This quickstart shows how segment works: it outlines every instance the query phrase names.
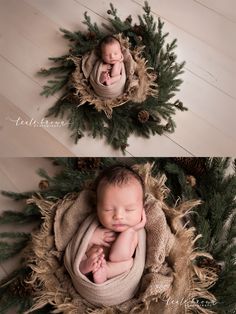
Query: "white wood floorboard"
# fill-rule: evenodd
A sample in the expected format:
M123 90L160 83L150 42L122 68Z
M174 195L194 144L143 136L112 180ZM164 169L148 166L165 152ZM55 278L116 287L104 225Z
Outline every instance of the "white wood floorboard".
M190 110L184 113L178 112L174 118L177 125L175 133L152 137L148 140L131 136L128 142L127 155L142 156L146 155L173 156L191 156L236 155L236 128L234 120L236 109L235 101L236 97L235 81L236 69L235 65L236 37L235 11L236 3L232 0L221 1L201 0L157 0L149 1L155 18L160 16L165 23L164 30L170 33L168 39L178 38L178 46L176 50L179 62L187 61L180 92L177 95ZM100 25L109 16L105 13L109 7L109 1L79 0L29 0L22 1L14 0L0 0L0 72L1 130L0 141L1 147L0 156L47 156L51 155L106 156L122 156L121 152L115 151L106 144L104 140L94 139L86 135L76 146L70 138L70 133L66 127L60 128L39 128L32 130L26 127L24 132L15 126L6 119L10 112L14 120L20 114L26 118L42 119L48 108L56 101L56 97L45 98L39 95L46 80L35 74L39 69L50 65L47 58L51 56L58 56L68 51L68 42L62 38L59 28L65 28L72 31L87 28L82 24L83 14L87 10L93 21ZM143 14L142 7L143 1L134 1L116 0L112 2L118 10L120 16L124 18L131 14L135 22L138 14ZM23 133L28 133L28 139L24 137Z

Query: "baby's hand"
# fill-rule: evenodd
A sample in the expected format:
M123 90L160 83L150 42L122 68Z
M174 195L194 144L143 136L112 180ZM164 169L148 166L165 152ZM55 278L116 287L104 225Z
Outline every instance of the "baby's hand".
M97 227L92 237L92 243L96 245L99 245L107 247L111 246L111 244L116 238L116 233L108 229L100 227Z
M146 216L145 211L143 208L141 220L138 224L133 227L134 230L137 231L142 228L144 228L144 227L146 223Z
M111 70L112 66L110 64L104 63L103 62L102 68L102 72L105 72Z

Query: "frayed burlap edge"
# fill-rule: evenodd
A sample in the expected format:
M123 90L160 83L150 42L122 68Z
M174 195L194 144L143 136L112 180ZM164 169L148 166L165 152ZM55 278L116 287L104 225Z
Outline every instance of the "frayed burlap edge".
M201 307L194 299L201 298L207 299L210 302L216 302L215 297L207 290L216 282L217 277L213 269L207 268L201 268L194 264L194 261L197 256L206 256L212 258L209 254L202 252L198 252L195 247L195 243L199 237L195 233L195 229L183 226L182 219L192 208L200 203L199 201L188 201L173 208L168 207L164 202L164 200L169 191L165 184L166 179L165 174L154 179L151 175L151 165L147 164L143 166L134 166L143 177L146 185L147 193L151 192L151 201L160 202L165 213L171 229L175 236L175 243L169 254L168 261L174 271L174 280L170 290L162 294L158 294L155 290L159 286L148 282L149 274L144 274L141 285L145 287L138 296L120 305L111 307L97 308L87 302L78 295L72 285L69 277L65 271L62 260L62 252L58 252L55 248L53 230L55 211L59 203L68 202L73 202L76 198L78 194L68 194L63 200L59 200L56 204L40 197L34 197L28 201L34 203L40 208L44 220L41 226L40 231L32 236L32 241L31 246L32 250L28 257L29 264L32 269L32 275L29 282L34 286L35 292L34 305L26 314L42 307L47 304L52 304L55 308L53 313L91 313L102 314L125 313L152 313L175 314L192 313L207 314L214 313L209 309Z
M82 71L82 57L78 57L72 56L68 57L68 60L72 60L75 64L76 68L71 77L71 84L75 90L74 96L79 97L80 106L86 104L94 105L97 111L104 111L107 117L110 118L112 117L112 109L116 107L120 106L130 101L134 103L141 103L145 101L148 96L157 97L158 91L157 84L155 83L157 76L153 71L153 69L147 66L147 61L141 56L143 51L144 47L137 46L134 50L129 49L133 58L137 65L137 67L134 74L127 77L127 80L125 92L120 96L115 98L102 98L96 95L93 90L90 84L88 79L86 79ZM122 46L126 48L130 48L130 45L127 38L123 38L121 34L118 34L117 37L121 43ZM133 81L139 79L139 84L133 84Z

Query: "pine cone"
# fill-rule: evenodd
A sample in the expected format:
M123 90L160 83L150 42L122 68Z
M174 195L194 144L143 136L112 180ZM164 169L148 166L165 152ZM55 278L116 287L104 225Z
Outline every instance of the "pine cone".
M90 157L92 158L78 158L77 167L78 170L90 170L99 168L100 164L100 158L96 158Z
M142 27L139 25L135 24L133 28L133 30L137 35L141 35L142 33Z
M195 157L176 157L178 158L173 158L174 161L186 171L189 175L193 175L194 177L198 177L203 175L206 171L206 158L202 157L197 158Z
M186 177L187 185L188 183L191 187L195 187L196 185L196 178L195 177L191 175L187 175Z
M149 117L149 112L145 110L141 110L140 112L139 110L138 117L139 122L144 123L148 121Z
M49 186L49 181L47 180L42 180L38 183L40 184L38 185L41 190L46 190Z
M96 33L94 32L89 32L86 37L87 37L88 40L95 39L96 37Z

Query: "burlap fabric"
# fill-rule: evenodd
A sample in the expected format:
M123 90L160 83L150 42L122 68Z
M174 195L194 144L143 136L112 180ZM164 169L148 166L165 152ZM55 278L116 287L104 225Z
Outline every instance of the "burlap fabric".
M30 200L40 207L44 218L44 222L39 232L33 236L32 245L32 254L29 263L33 271L31 281L37 291L34 305L31 310L37 309L48 303L55 305L55 313L63 312L68 313L149 313L172 314L195 313L213 313L207 307L203 308L193 299L198 298L204 298L210 301L215 301L214 296L206 290L217 280L217 276L211 269L198 267L194 261L197 256L209 256L209 254L197 251L195 245L197 237L194 228L188 228L183 223L182 219L194 206L198 205L200 201L191 201L185 202L174 208L170 208L165 204L164 199L169 192L165 185L166 176L162 176L155 178L151 176L151 166L148 164L135 167L144 179L146 190L145 208L147 217L147 222L145 227L147 235L147 251L145 269L140 284L140 288L132 299L118 305L110 306L95 306L83 298L74 288L70 277L65 269L63 262L64 251L66 246L75 233L85 217L93 212L94 196L93 191L85 190L79 194L67 195L63 200L59 200L56 204L40 198L34 198ZM65 230L64 234L60 232L61 228ZM72 223L73 219L77 223Z
M72 73L71 84L75 90L75 96L80 97L80 105L88 104L93 105L99 111L103 110L109 119L111 117L113 108L124 104L129 101L136 103L142 103L149 96L157 97L157 84L155 83L156 75L151 68L146 65L147 61L141 56L144 47L137 47L133 50L130 49L130 45L127 39L120 34L116 36L119 40L121 44L124 57L124 69L122 79L115 84L109 86L105 86L98 82L100 60L95 49L89 52L82 57L72 56L68 58L73 61L76 67L75 71ZM122 88L124 90L121 94Z

